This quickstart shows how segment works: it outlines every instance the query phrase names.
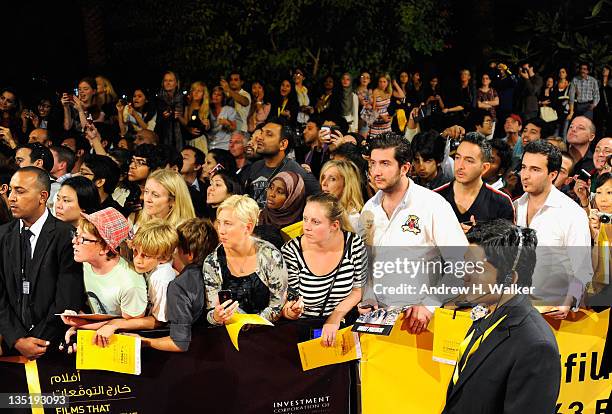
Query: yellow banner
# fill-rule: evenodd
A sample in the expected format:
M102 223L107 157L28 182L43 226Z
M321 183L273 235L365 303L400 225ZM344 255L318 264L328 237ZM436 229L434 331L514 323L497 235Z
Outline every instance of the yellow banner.
M417 336L410 334L403 318L398 320L390 336L386 337L365 334L360 336L362 351L361 372L362 414L398 413L439 414L444 406L447 386L454 368L450 365L433 361L433 333L435 329L435 316L427 331ZM560 395L558 401L557 413L603 413L612 383L610 379L597 377L604 346L610 310L599 314L589 311L582 311L564 321L549 321L559 344L562 372Z

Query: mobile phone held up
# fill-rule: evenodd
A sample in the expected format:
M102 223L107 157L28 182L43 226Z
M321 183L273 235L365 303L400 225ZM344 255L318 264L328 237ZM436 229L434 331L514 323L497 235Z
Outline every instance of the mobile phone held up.
M235 299L233 294L231 290L227 289L223 289L218 292L219 302L221 305L225 302L229 300L230 300L234 301ZM231 304L231 302L230 304L225 307L232 305Z
M287 301L294 301L298 300L301 295L300 294L298 290L294 288L289 286L287 292Z

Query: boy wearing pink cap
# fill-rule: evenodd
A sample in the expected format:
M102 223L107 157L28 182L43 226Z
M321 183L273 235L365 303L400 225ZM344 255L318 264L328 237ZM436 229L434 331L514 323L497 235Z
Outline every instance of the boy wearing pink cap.
M96 313L116 315L125 319L138 318L144 315L147 304L147 290L144 278L133 270L125 260L119 256L118 250L121 243L128 238L129 230L129 224L123 215L113 208L107 208L89 215L81 213L82 217L73 238L74 260L83 264L84 281L88 302L92 312ZM106 323L92 323L76 316L63 317L64 322L72 326L87 329L97 329Z

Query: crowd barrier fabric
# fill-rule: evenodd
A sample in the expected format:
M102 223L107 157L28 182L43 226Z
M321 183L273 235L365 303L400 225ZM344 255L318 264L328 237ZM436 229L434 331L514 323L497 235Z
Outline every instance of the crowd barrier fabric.
M354 363L337 364L306 372L302 370L297 343L307 339L310 329L301 324L283 322L274 327L255 327L240 334L240 352L234 348L225 329L213 328L194 331L189 352L180 354L144 349L142 353L142 374L137 376L104 371L75 370L75 357L62 354L49 354L36 362L41 393L67 394L71 402L69 407L45 408L45 413L69 414L82 413L192 413L331 414L348 414L351 410L349 399L351 387L350 373ZM24 364L0 362L0 393L27 393L29 388ZM43 412L30 409L9 411L13 413L36 413Z
M429 331L417 336L409 334L403 318L398 320L390 336L361 335L361 344L363 355L361 362L361 397L363 414L398 413L439 414L444 406L446 391L454 366L432 361L434 318L430 324ZM562 375L560 393L557 405L557 414L605 414L607 401L612 387L612 378L598 376L608 326L609 310L601 313L582 310L576 314L570 314L566 321L548 321L557 339L561 356Z
M76 371L74 357L51 353L30 366L29 372L21 363L0 362L0 393L18 393L33 392L39 387L42 393L67 394L71 401L70 407L45 409L45 413L71 414L76 413L179 413L183 412L281 414L344 414L356 412L353 398L356 386L351 377L352 363L341 363L303 372L296 344L308 339L309 323L283 322L274 327L256 327L241 333L240 352L233 347L224 329L195 329L189 353L179 354L142 350L142 374L138 376L101 371ZM399 318L390 336L361 334L361 409L363 414L398 413L439 414L443 408L447 385L454 366L432 360L434 319L427 332L417 336L408 333L404 318ZM556 414L605 414L612 383L612 378L598 375L610 314L610 310L600 313L581 311L564 321L549 321L558 342L561 356L562 378ZM20 412L40 414L43 409L31 408Z

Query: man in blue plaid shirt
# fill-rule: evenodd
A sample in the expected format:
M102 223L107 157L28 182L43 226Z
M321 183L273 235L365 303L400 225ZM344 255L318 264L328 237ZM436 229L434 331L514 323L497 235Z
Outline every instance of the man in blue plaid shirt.
M600 99L598 84L596 79L589 75L589 65L585 63L581 63L579 66L579 76L575 76L571 82L569 95L570 97L570 114L577 116L583 115L593 120L593 111Z

